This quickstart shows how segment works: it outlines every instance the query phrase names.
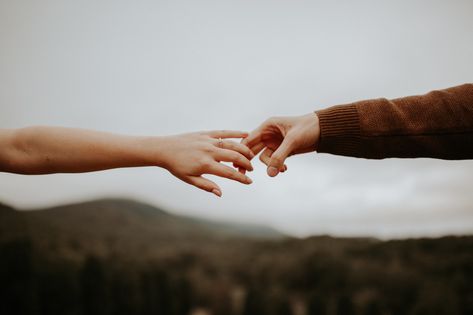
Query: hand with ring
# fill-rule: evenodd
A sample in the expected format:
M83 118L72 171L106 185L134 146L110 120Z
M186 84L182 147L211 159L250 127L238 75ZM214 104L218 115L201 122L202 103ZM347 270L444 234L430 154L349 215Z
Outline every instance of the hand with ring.
M252 180L246 175L241 173L236 169L219 162L228 162L232 163L237 167L249 171L253 170L250 160L255 156L248 147L235 141L226 140L230 138L244 138L248 135L246 132L221 130L223 131L198 132L160 138L163 144L155 147L160 151L155 153L159 156L158 165L163 167L170 171L173 175L188 183L206 191L211 192L218 196L223 195L219 185L201 175L206 174L211 174L237 181L246 184L251 184Z
M71 128L40 126L35 126L15 130L0 129L0 172L7 172L25 174L77 173L97 171L116 168L127 167L155 166L165 168L181 180L218 196L223 195L220 187L212 181L203 177L204 174L211 174L248 184L252 182L250 178L235 169L220 162L229 162L246 171L253 171L250 161L254 156L250 149L245 145L227 139L234 138L244 138L249 134L239 131L219 131L201 132L169 136L128 136L90 130Z

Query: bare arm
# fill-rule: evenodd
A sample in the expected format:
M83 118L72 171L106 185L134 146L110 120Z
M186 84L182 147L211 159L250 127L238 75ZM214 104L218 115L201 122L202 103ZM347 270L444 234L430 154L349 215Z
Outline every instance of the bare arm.
M252 183L249 178L218 162L223 161L232 162L248 170L253 170L250 161L252 153L243 145L227 140L219 142L218 138L240 138L246 136L246 133L234 131L222 131L204 132L162 137L144 137L120 135L89 130L55 127L29 127L16 130L0 129L0 171L24 174L38 174L86 172L125 167L154 166L166 168L174 175L184 181L205 190L221 196L221 190L216 184L202 177L204 173L217 175L239 181L246 184Z
M29 127L24 129L12 130L2 130L0 141L2 151L0 164L2 171L25 174L71 173L95 171L121 167L143 166L150 165L151 161L147 160L147 149L145 143L149 138L124 136L101 132L78 129L55 127Z

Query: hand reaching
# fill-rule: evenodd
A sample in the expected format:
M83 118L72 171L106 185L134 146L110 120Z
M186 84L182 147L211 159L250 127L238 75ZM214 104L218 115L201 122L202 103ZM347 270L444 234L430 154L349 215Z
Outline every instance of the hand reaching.
M24 174L76 173L97 171L116 168L127 167L156 166L165 168L178 178L201 189L211 192L220 197L222 193L218 185L202 176L204 174L211 174L235 180L245 184L251 184L251 179L231 167L218 162L232 162L240 168L248 171L252 170L251 160L253 155L249 148L242 144L225 139L230 138L243 138L247 136L247 132L235 131L220 131L202 132L163 137L155 136L145 137L120 135L90 130L56 127L39 126L14 130L0 129L0 172L8 172Z
M166 137L162 139L162 145L158 146L160 158L159 165L167 169L176 177L188 183L206 191L211 192L218 196L222 195L221 189L217 184L210 180L201 176L204 174L210 174L231 179L246 184L251 184L252 180L232 167L225 165L219 162L231 162L239 168L249 171L254 170L250 161L254 156L248 147L242 144L232 141L222 139L233 138L243 138L248 135L246 132L221 130L221 131L199 132Z
M287 168L284 163L287 157L291 155L315 151L320 138L320 130L318 118L315 112L301 116L287 117L274 117L267 120L256 129L249 134L249 136L242 140L242 144L245 144L256 155L263 150L260 156L260 160L268 166L267 172L269 176L274 177L280 172L284 172ZM244 169L240 168L241 173L245 173Z

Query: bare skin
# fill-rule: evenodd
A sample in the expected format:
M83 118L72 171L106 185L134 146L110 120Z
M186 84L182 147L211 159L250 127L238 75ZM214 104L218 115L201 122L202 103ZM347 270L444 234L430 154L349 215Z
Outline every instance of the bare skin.
M292 155L305 153L315 151L320 137L320 129L318 117L315 113L310 113L302 116L280 117L274 117L267 120L242 140L242 143L249 147L253 154L257 155L262 151L260 155L260 160L268 167L267 172L269 176L273 177L287 170L287 166L284 164L286 159ZM240 172L245 174L245 169L240 167Z
M217 184L203 177L204 174L211 174L248 184L252 182L249 177L220 162L229 162L246 171L253 171L250 160L255 156L245 145L229 140L231 138L243 138L247 136L247 132L222 130L218 131L200 132L169 136L156 137L152 136L147 137L120 135L89 130L57 127L29 127L21 129L0 129L0 171L23 174L79 173L126 167L156 166L164 168L181 180L218 196L222 196L222 191Z

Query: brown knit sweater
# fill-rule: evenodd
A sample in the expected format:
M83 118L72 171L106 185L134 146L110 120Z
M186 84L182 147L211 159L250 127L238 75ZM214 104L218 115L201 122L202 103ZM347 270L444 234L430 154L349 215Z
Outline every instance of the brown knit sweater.
M389 100L383 98L356 102L351 104L334 106L317 112L320 122L321 136L317 152L373 159L379 159L395 157L400 158L426 157L444 159L473 159L473 84L465 84L460 86L432 92L419 96L413 96Z

